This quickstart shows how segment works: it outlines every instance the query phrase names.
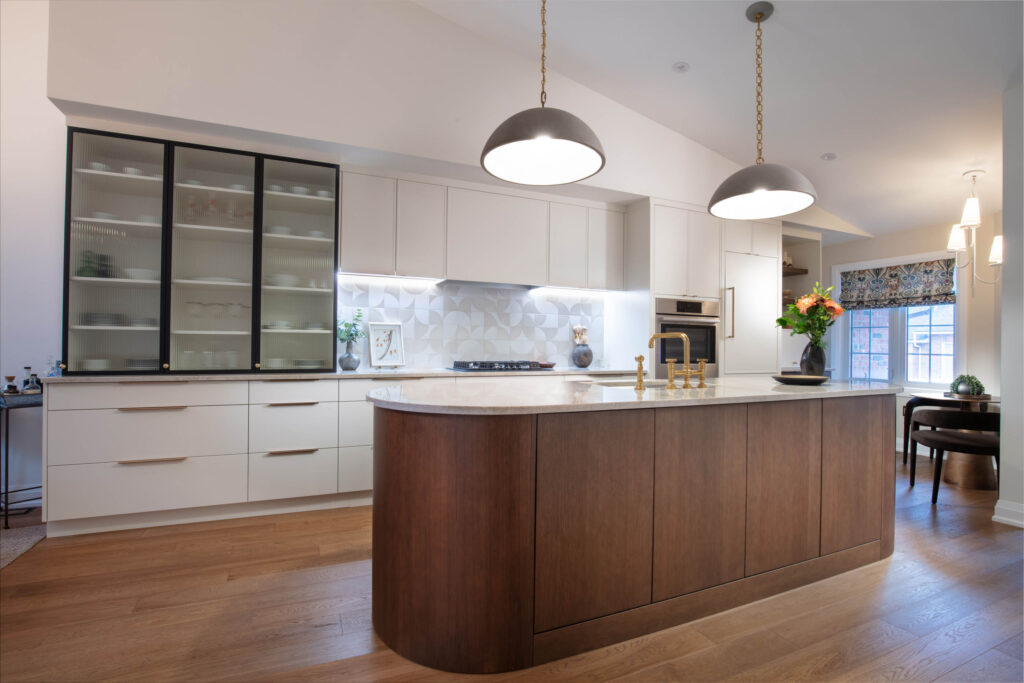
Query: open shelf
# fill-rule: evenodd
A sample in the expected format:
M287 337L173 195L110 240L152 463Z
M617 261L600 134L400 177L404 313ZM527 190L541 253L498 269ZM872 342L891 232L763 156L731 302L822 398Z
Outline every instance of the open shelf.
M808 274L809 270L805 268L801 268L793 266L783 266L782 271L783 277L791 276L795 276Z
M104 171L82 168L75 168L75 173L101 190L106 191L122 192L135 190L149 193L162 191L163 177L140 174L133 174L111 171Z

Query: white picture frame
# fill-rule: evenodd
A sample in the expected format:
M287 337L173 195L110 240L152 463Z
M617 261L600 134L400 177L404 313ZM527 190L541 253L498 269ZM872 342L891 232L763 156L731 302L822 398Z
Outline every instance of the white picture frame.
M401 323L388 322L386 323L368 323L368 344L371 367L397 367L405 365L403 332Z

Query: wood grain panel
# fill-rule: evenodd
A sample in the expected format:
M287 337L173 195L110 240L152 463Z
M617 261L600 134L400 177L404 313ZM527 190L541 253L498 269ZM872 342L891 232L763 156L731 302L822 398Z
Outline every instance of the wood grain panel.
M691 621L795 588L876 561L878 554L878 543L872 543L825 557L816 558L779 569L616 614L536 635L534 641L534 663L539 664Z
M813 558L819 555L821 491L821 400L801 400L752 404L748 404L746 544L745 574L749 576Z
M746 468L746 405L723 405L660 409L656 411L653 585L653 600L658 601L744 577Z
M883 428L882 397L868 396L829 399L822 402L822 437L827 446L822 455L822 471L821 554L824 555L879 539L881 527L882 459L880 452ZM894 432L889 440L890 451L895 439Z
M522 668L532 661L532 632L534 495L536 416L470 416L415 414L374 408L373 624L381 639L400 654L425 665L449 671L487 673Z
M882 490L880 502L881 509L880 518L880 558L888 557L894 553L895 527L895 495L896 461L894 449L897 417L896 416L896 395L886 395L881 397L882 426L879 436L879 455L882 465Z
M652 524L654 451L654 410L623 410L538 415L537 462L536 580L535 628L538 632L636 607L651 601Z

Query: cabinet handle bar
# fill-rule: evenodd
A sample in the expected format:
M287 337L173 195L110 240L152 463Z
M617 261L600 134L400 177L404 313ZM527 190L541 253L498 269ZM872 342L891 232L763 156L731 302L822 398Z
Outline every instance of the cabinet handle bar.
M731 291L732 296L730 310L731 308L731 333L726 338L735 338L735 320L736 298L736 288L734 287L727 287L727 291Z
M117 461L117 464L122 465L148 464L155 463L181 462L187 460L187 456L183 456L181 457L174 457L150 459L126 460L121 460Z
M116 409L119 411L127 412L148 411L173 411L184 410L189 406L179 405L173 406L150 406L128 407L120 407Z
M320 448L310 448L306 449L280 450L270 451L266 454L269 456L284 456L291 455L308 454L318 452Z
M268 403L267 406L270 407L278 407L301 406L305 406L318 405L320 401L311 401L307 402L288 402Z

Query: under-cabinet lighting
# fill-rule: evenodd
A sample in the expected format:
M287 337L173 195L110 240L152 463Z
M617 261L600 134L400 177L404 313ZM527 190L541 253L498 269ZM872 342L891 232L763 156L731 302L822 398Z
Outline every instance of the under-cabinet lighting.
M577 299L585 297L603 297L607 292L606 290L573 288L552 286L533 287L529 291L531 295L536 296L558 298L572 298Z
M339 285L346 284L375 285L391 285L395 286L408 285L415 285L433 287L443 280L436 278L408 277L404 276L392 276L357 274L339 272L337 278Z

